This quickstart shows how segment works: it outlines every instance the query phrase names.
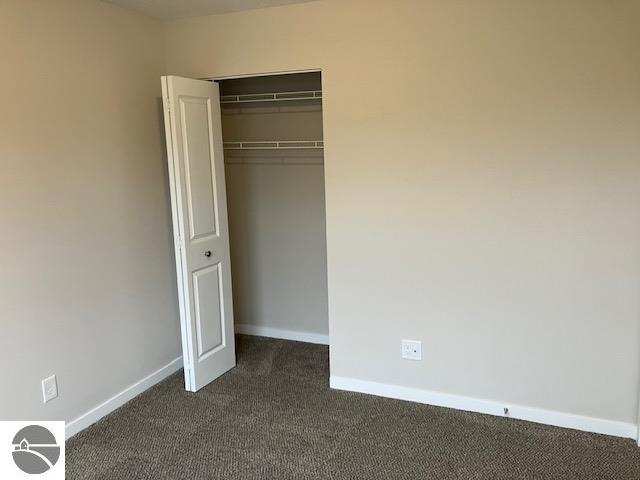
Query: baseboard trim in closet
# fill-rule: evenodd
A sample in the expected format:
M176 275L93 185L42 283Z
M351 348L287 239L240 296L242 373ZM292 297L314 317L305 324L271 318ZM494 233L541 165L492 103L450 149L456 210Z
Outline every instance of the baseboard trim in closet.
M261 336L273 338L297 341L325 345L329 345L329 336L317 333L288 330L248 324L235 324L235 333L256 336Z

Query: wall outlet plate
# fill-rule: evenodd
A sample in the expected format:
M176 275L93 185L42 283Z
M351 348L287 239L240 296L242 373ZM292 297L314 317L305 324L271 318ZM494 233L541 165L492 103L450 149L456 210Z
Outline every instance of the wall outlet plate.
M55 374L51 376L46 378L42 382L42 388L43 398L44 404L54 399L58 396L57 382Z
M422 354L421 341L411 340L401 340L401 355L403 359L418 360L422 360Z

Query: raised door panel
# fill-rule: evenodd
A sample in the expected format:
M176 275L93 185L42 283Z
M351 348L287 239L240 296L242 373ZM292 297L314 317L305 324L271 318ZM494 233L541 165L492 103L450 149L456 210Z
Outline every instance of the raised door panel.
M222 269L219 263L194 272L193 277L194 303L194 313L196 324L198 362L224 347L224 311L222 285Z
M205 98L183 97L180 101L180 109L183 139L185 173L186 179L189 227L190 239L193 240L218 234L217 209L214 172L212 163L213 141L211 137L211 126L209 120L211 116L211 107L209 99Z

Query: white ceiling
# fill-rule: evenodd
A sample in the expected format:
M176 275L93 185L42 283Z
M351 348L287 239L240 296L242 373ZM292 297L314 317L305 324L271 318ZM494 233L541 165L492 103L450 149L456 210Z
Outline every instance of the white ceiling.
M226 13L230 12L270 7L279 5L308 2L313 0L103 0L105 1L138 11L157 18L172 19L214 14Z

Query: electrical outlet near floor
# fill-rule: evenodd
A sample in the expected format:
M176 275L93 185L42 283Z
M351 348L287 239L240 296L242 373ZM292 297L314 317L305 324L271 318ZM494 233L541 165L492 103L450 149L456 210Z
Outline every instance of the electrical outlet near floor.
M57 382L55 374L51 376L42 380L42 384L43 402L46 403L54 399L58 396Z
M403 359L418 360L422 360L422 356L421 341L411 340L401 340L401 355Z

